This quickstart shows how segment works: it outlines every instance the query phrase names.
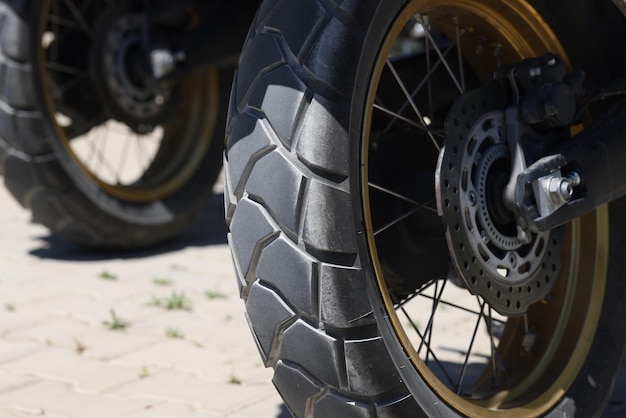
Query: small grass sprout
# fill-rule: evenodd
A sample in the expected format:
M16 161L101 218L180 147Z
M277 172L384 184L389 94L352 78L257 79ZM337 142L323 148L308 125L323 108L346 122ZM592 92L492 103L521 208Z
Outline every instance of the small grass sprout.
M228 383L234 385L240 385L242 384L242 380L233 372L232 371L229 377L228 382Z
M111 320L103 321L103 325L110 330L117 331L125 331L130 324L129 322L119 317L112 308L110 311L111 316Z
M154 278L153 279L153 283L158 286L169 286L172 284L172 280L168 278L162 277L156 277Z
M228 299L228 296L224 293L221 292L217 290L209 290L205 292L205 296L210 300L217 300L221 299L223 300Z
M168 327L166 330L165 334L168 338L177 339L184 339L184 335L177 329L179 328L172 327Z
M150 376L150 373L147 367L145 366L144 366L139 373L139 377L140 379L144 379Z
M107 270L103 270L98 276L100 278L106 280L114 281L118 279L118 277L116 274L112 273Z
M191 303L187 296L183 293L172 292L170 296L160 298L155 296L152 297L151 305L161 307L167 310L191 310Z

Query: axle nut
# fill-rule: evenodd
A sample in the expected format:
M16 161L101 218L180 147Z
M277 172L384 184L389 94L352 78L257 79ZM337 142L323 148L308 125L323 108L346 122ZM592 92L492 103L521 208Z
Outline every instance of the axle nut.
M569 202L572 198L573 194L573 187L570 181L566 178L554 178L550 181L548 190L553 203L557 204L561 204Z

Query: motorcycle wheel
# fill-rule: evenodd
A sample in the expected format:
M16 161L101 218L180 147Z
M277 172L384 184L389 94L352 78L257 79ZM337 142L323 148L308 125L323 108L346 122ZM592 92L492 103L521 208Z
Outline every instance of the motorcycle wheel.
M46 0L42 1L0 1L1 39L2 44L0 70L2 76L0 120L5 184L16 199L32 212L33 221L44 225L64 240L88 246L129 248L145 247L171 238L201 209L210 196L222 165L222 136L232 72L214 69L191 75L180 81L148 83L149 66L140 59L142 11L138 5L127 2Z
M265 365L275 369L273 382L295 417L368 417L467 416L476 417L595 416L606 404L623 354L626 334L624 296L624 200L615 202L575 221L540 244L536 253L551 255L542 262L550 274L520 292L531 294L542 285L551 291L520 315L500 315L479 295L473 295L453 271L443 223L435 205L435 173L443 138L443 124L454 102L466 90L479 86L484 77L500 66L553 51L572 65L594 68L588 79L598 81L611 72L606 46L598 29L602 12L596 3L578 1L558 10L546 2L487 0L346 1L331 7L323 1L290 2L264 1L244 49L233 89L227 133L225 206L231 251L250 326Z

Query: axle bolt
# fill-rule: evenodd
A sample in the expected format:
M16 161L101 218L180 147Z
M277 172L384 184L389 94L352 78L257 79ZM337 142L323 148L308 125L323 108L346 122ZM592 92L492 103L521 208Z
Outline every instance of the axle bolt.
M579 187L582 182L582 178L578 172L574 171L573 171L567 175L567 178L570 182L573 187Z
M552 178L549 183L549 188L548 190L553 203L558 204L567 203L572 199L573 193L573 188L572 183L569 179L565 178Z

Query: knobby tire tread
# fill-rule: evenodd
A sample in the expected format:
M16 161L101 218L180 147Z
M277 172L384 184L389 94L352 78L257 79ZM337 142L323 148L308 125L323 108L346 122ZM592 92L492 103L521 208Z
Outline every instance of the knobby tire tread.
M324 124L324 130L346 136L350 103L351 81L348 73L343 80L315 66L313 55L339 33L343 42L360 44L365 29L349 11L349 4L341 8L327 1L286 2L263 2L244 50L232 94L226 158L226 216L238 279L246 306L250 325L265 365L275 368L273 383L283 395L290 411L297 417L382 417L414 414L417 408L395 369L380 337L368 301L355 299L355 289L366 293L358 275L359 268L347 178L347 150L330 143L334 137L311 137L311 124ZM327 152L320 152L319 141L328 141ZM297 16L317 17L300 21Z

